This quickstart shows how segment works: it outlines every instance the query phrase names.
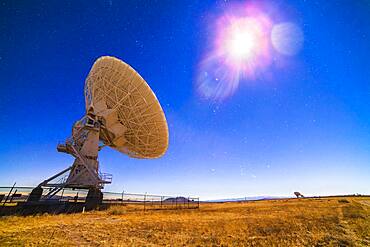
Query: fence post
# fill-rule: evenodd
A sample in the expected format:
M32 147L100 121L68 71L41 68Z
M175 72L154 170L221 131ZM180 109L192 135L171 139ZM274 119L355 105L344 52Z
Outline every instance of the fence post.
M11 196L10 199L10 203L12 203L13 198L16 193L17 193L18 189L17 188Z
M148 193L145 193L144 198L144 213L146 209L146 194Z
M8 199L16 184L16 182L15 182L12 187L4 201L3 205L4 207Z
M122 192L122 199L121 203L123 204L124 193L124 189Z
M161 197L161 202L160 206L161 204L161 208L162 210L163 197L162 195Z
M188 197L188 202L187 200L188 208L189 210L190 206L189 208L190 197Z
M63 199L64 193L64 188L62 191L61 197L59 201L61 201Z

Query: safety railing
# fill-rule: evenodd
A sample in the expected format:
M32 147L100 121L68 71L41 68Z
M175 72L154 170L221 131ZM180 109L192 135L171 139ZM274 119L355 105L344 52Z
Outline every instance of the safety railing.
M112 181L112 179L113 175L108 173L103 173L99 172L99 178L106 183L111 183Z

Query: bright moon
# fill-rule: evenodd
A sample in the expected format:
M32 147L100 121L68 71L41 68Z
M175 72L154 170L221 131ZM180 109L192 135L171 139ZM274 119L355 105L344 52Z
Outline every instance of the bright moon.
M252 33L251 33L247 31L242 31L240 32L236 32L231 39L231 41L229 45L230 52L233 57L240 59L248 58L253 52L255 45L256 40Z
M227 29L224 46L224 50L229 58L236 62L247 62L250 60L255 58L260 52L260 43L262 36L262 32L259 25L254 18L243 18L236 20L230 24L229 28Z

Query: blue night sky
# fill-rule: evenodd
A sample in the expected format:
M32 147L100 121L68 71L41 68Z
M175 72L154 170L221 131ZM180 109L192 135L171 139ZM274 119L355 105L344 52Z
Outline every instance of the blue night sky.
M56 145L70 136L73 123L84 115L84 81L94 61L103 54L118 57L133 66L146 80L160 101L168 121L170 138L168 151L162 158L151 160L132 159L109 148L102 149L99 156L101 171L113 174L113 182L105 190L158 194L199 196L203 199L239 197L260 195L287 196L298 190L306 195L320 195L357 193L370 194L370 4L367 0L319 1L208 1L0 1L0 186L9 186L16 181L19 186L33 186L73 163L73 157L56 151ZM263 32L262 39L252 41L252 55L244 60L243 73L213 57L220 47L215 47L216 39L224 40L223 24L227 30L230 17L251 19L255 13L242 10L251 6L269 20L256 33ZM273 47L266 35L277 23L289 23L291 28L278 39L281 44ZM268 52L260 57L261 47Z

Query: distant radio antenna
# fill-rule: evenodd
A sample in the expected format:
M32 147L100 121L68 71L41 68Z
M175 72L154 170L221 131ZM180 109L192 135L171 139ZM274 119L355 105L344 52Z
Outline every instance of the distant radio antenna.
M168 145L168 127L164 113L155 95L143 78L129 65L114 57L105 56L98 59L94 64L86 80L84 92L85 96L86 110L85 116L73 125L71 137L57 146L57 150L71 155L75 158L74 163L69 167L39 184L30 194L28 201L40 201L43 191L42 187L49 187L50 189L45 199L51 198L64 188L81 189L89 189L86 199L86 203L95 206L102 201L101 189L112 181L112 175L99 172L98 153L105 145L134 158L159 158L166 152ZM66 172L70 172L67 177L59 179L57 183L51 183Z
M294 192L294 194L297 198L301 198L299 197L304 198L304 196L299 192Z

